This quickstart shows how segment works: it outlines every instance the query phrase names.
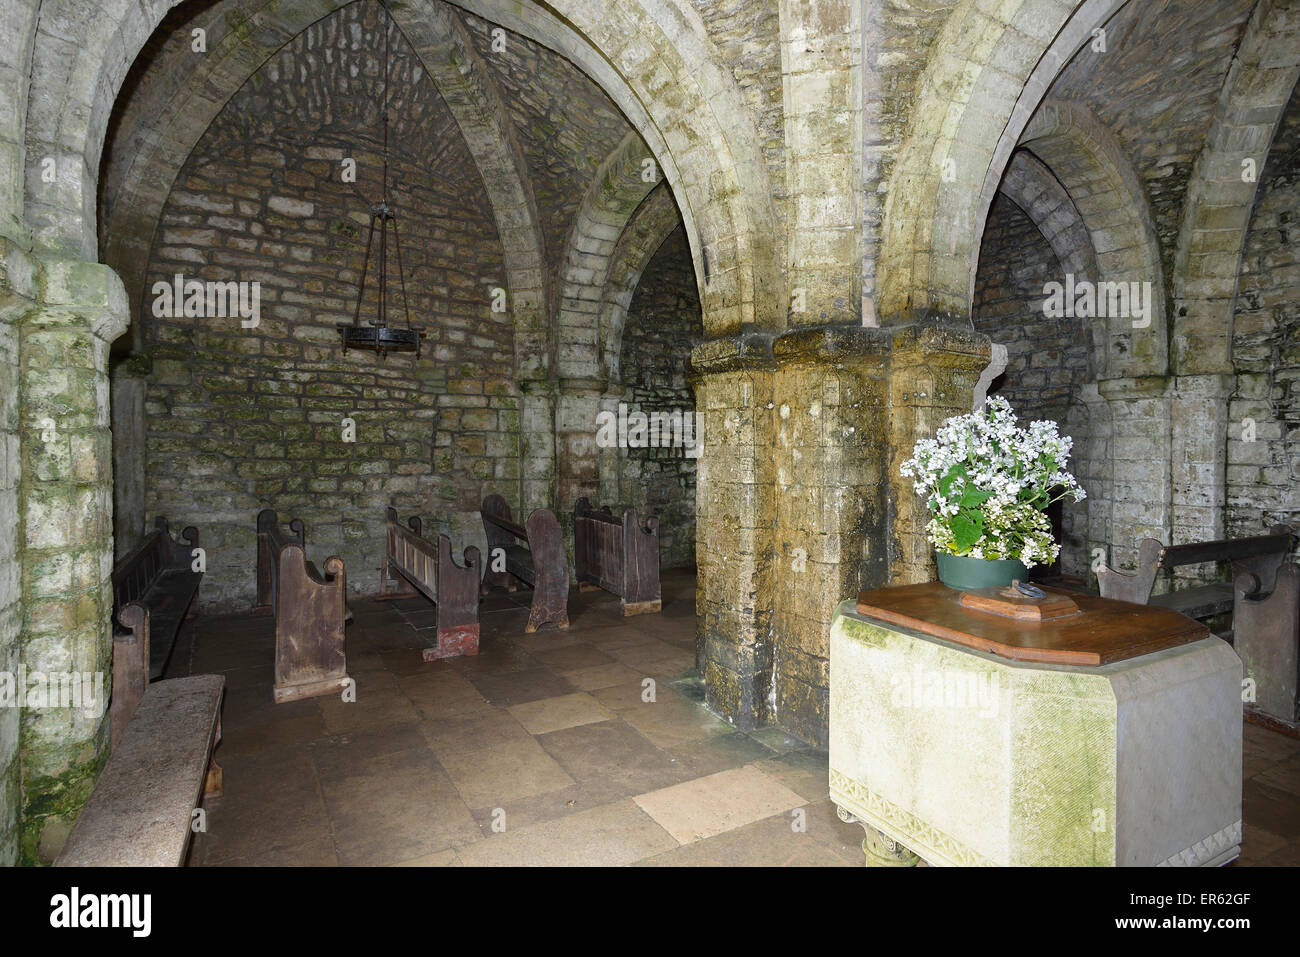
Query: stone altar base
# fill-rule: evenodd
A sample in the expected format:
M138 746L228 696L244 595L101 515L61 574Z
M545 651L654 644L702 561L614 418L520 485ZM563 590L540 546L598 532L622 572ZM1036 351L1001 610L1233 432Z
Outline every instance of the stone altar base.
M844 820L856 819L868 829L867 863L917 863L912 853L934 865L1222 865L1239 856L1242 824L1242 664L1229 645L1212 637L1156 653L1095 667L1049 665L1007 660L859 615L852 600L840 604L833 626L830 655L830 794Z

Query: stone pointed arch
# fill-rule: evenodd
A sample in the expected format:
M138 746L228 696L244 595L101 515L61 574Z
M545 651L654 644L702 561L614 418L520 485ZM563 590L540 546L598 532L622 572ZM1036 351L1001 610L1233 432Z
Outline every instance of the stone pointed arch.
M1047 99L1025 129L1021 143L1043 161L1069 193L1088 230L1096 257L1096 282L1150 282L1151 310L1149 325L1144 326L1130 316L1113 316L1095 322L1105 329L1105 353L1093 356L1099 378L1165 374L1167 361L1166 301L1159 242L1145 188L1115 135L1080 104Z
M908 323L929 318L969 323L979 245L988 209L1023 130L1052 83L1076 53L1127 0L1086 0L1082 3L1036 0L993 7L979 0L962 0L947 17L922 79L912 115L918 119L892 171L882 228L876 311L882 323Z
M557 362L557 371L563 378L604 379L609 374L600 351L600 309L612 255L629 221L647 195L657 185L657 177L645 178L642 163L653 158L640 136L631 130L598 168L580 206L568 239L562 262L556 337L561 355Z
M1174 261L1173 290L1175 313L1172 365L1179 375L1231 373L1230 343L1240 268L1259 178L1273 138L1300 75L1300 2L1296 0L1263 0L1254 9L1220 95L1207 139L1194 165L1180 227ZM1244 161L1253 162L1255 176L1245 176Z
M152 85L133 96L123 113L117 140L123 147L113 152L104 177L105 261L119 271L134 302L140 300L154 234L171 186L188 156L230 97L275 53L314 22L345 5L335 0L301 7L270 2L232 18L226 4L218 5L208 38L210 53L194 65L151 71ZM545 375L550 351L544 242L526 163L501 98L459 21L437 0L418 0L392 9L393 16L455 118L482 176L505 253L506 281L515 327L516 355L521 377ZM177 48L172 56L186 58L186 51Z
M1097 274L1096 255L1084 220L1070 195L1043 162L1027 150L1019 150L1014 154L1001 183L1000 192L1013 202L1032 220L1056 254L1063 268L1078 275L1091 277Z
M663 243L683 221L671 191L662 184L651 191L630 218L611 256L600 303L599 320L599 336L602 366L611 382L617 382L621 375L620 358L627 312L643 271Z
M1043 162L1026 149L1015 151L998 190L1029 217L1051 247L1064 272L1092 280L1099 276L1097 260L1091 237L1083 218L1069 193ZM1106 350L1104 332L1096 323L1090 324L1091 348L1089 359L1090 378L1095 379L1098 362L1104 358Z
M579 0L557 0L549 5L508 3L497 0L449 0L455 5L554 50L578 66L607 93L650 147L677 201L690 243L708 336L738 333L743 323L765 328L782 328L786 315L782 273L783 248L777 228L771 188L757 132L742 95L709 37L700 17L685 0L609 0L603 4Z

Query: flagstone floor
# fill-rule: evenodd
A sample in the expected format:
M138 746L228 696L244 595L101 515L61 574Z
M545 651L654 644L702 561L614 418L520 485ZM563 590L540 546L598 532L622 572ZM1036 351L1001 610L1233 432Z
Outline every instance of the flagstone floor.
M207 830L195 836L190 865L751 865L860 866L861 827L840 822L826 793L827 755L773 729L741 733L706 709L694 663L694 574L666 572L662 613L623 619L616 599L602 592L571 593L571 629L523 635L529 593L496 594L483 603L481 654L425 664L420 651L433 643L433 607L423 599L351 602L355 618L347 632L347 668L356 681L355 704L331 696L278 705L272 703L273 626L269 617L202 616L177 647L169 674L221 672L228 678L219 759L225 771L225 794L206 803ZM1300 864L1300 742L1248 725L1245 734L1245 837L1241 864Z

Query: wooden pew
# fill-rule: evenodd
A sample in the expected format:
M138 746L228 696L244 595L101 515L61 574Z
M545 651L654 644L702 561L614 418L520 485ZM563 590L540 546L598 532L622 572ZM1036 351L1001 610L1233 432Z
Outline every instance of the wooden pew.
M324 561L324 575L306 558L303 523L297 519L290 521L290 535L281 530L275 510L265 508L257 517L258 558L257 563L258 607L269 607L275 618L276 649L274 699L277 703L332 693L349 686L351 680L346 672L344 629L346 614L346 571L341 557L331 556Z
M400 525L397 511L389 506L386 510L387 546L381 580L380 600L422 595L435 603L437 610L437 645L424 650L423 659L429 661L465 654L478 654L480 629L478 619L479 595L482 573L479 548L471 545L464 550L465 566L461 567L453 560L449 536L438 534L436 545L422 537L422 520L416 515L408 520L409 528ZM415 591L392 590L390 584L395 581L394 573L410 584Z
M569 584L567 559L562 530L554 514L546 509L535 509L522 527L512 520L510 508L501 495L491 493L482 501L481 514L488 545L486 584L509 586L514 578L534 588L530 616L525 632L535 632L543 623L554 622L559 628L568 629L567 601ZM504 571L495 570L499 556L504 558Z
M193 571L194 549L198 547L199 535L192 525L182 531L183 544L172 540L166 518L157 516L154 530L116 564L111 575L114 601L114 620L113 695L110 710L110 722L113 744L117 743L150 681L160 678L166 667L181 626L193 607L203 573ZM143 656L137 652L140 647L146 650Z
M1106 566L1097 574L1102 597L1171 608L1193 618L1204 618L1231 611L1233 617L1232 642L1243 662L1246 677L1254 681L1256 697L1252 711L1293 728L1300 722L1300 568L1287 559L1297 543L1294 533L1285 526L1276 526L1266 535L1166 547L1152 538L1139 543L1139 565L1135 575L1124 575ZM1231 562L1232 583L1202 585L1152 597L1151 592L1158 571L1166 568L1220 561Z
M619 596L624 616L661 611L658 523L657 517L642 518L634 507L626 509L620 521L607 506L595 511L585 496L576 503L574 513L575 567L580 589L585 585L597 586Z
M202 675L148 682L150 651L149 628L140 626L132 633L114 638L113 658L114 679L110 709L112 751L57 860L57 866L181 866L193 832L193 816L202 796L221 797L224 775L213 754L221 739L220 711L224 685L222 675ZM131 625L146 625L148 613L140 603L130 603L120 614Z

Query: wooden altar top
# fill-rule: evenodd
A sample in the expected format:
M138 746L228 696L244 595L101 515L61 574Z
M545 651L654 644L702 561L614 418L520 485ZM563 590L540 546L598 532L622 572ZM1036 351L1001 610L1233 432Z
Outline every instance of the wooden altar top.
M983 589L973 592L961 592L937 582L861 591L855 609L862 615L1012 660L1065 665L1097 666L1141 656L1203 639L1211 633L1204 624L1170 610L1044 587L1045 597L1033 600L1001 589Z

